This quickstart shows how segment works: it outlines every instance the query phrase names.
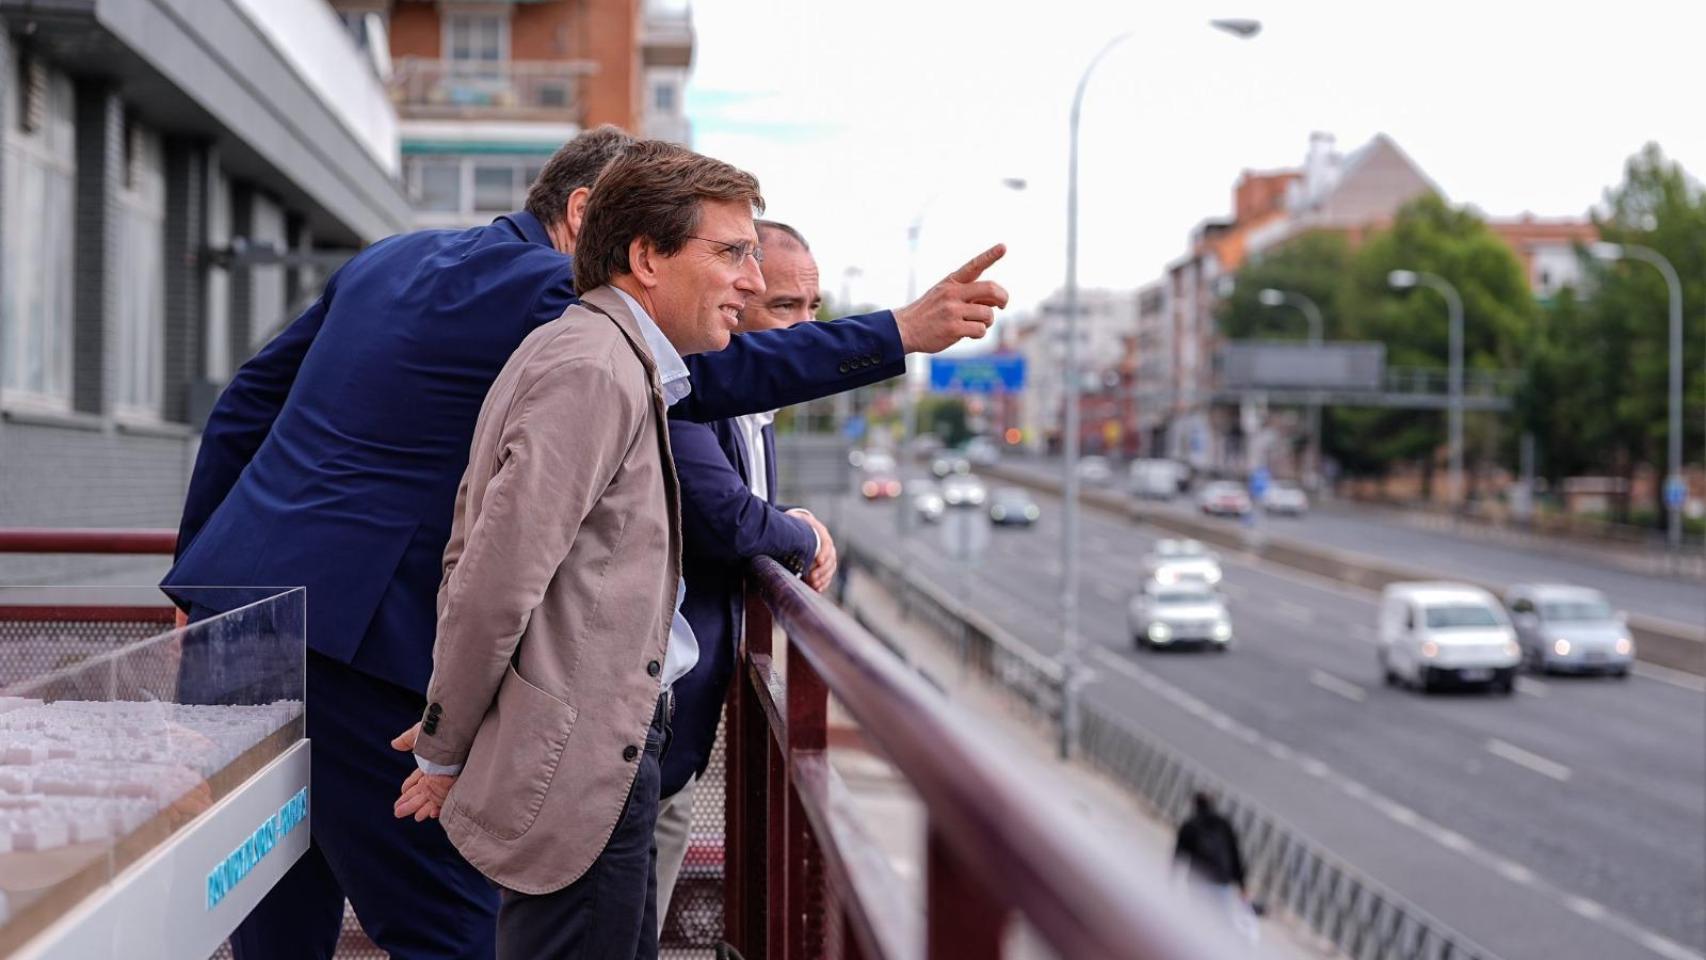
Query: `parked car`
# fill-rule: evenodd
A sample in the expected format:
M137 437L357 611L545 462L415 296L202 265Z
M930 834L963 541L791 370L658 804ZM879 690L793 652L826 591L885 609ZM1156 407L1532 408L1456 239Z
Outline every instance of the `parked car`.
M1146 458L1133 461L1128 468L1128 478L1131 493L1139 498L1169 500L1178 494L1187 471L1185 464L1169 459Z
M965 457L945 455L934 458L931 463L931 473L939 479L956 474L970 474L971 464Z
M1511 587L1503 597L1513 621L1525 664L1539 672L1592 672L1627 677L1635 659L1635 647L1625 616L1614 610L1601 592L1592 589L1558 584L1521 584Z
M1388 585L1383 591L1379 610L1377 659L1387 685L1407 684L1429 692L1449 683L1483 684L1504 694L1511 693L1522 654L1512 624L1497 599L1483 589L1465 584L1441 582L1403 582Z
M1241 517L1252 510L1250 498L1242 485L1231 481L1215 481L1204 485L1198 492L1197 501L1199 509L1207 515Z
M989 515L993 524L1000 526L1031 526L1040 516L1040 509L1028 492L1020 488L1012 487L1004 487L996 490L990 498Z
M916 513L924 522L933 523L941 519L945 510L945 501L938 485L931 480L919 480L912 483L910 493L912 505Z
M1128 629L1136 646L1141 649L1192 645L1205 646L1218 652L1225 652L1232 643L1234 635L1231 618L1223 596L1204 583L1193 581L1171 585L1150 581L1133 597L1128 606Z
M1098 455L1082 456L1078 462L1076 468L1078 476L1083 482L1095 485L1102 485L1111 482L1113 474L1109 461L1104 457Z
M902 489L901 481L891 474L868 474L860 485L861 494L867 500L891 499L900 496Z
M1265 490L1261 498L1261 504L1265 514L1301 517L1308 513L1309 505L1307 494L1297 486L1287 483L1274 483Z
M1218 555L1209 550L1198 541L1189 539L1164 539L1157 542L1155 549L1143 559L1144 576L1164 587L1194 581L1212 587L1218 585L1223 577Z
M1000 460L999 448L995 441L988 437L980 436L971 438L964 446L963 452L965 456L971 463L982 466L994 465Z
M942 483L942 495L947 507L982 507L987 499L987 492L984 483L975 476L955 473L948 476Z

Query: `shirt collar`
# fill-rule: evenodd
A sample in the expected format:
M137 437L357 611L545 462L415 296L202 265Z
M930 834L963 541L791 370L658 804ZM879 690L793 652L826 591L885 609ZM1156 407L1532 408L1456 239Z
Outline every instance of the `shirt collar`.
M618 294L634 315L650 350L657 369L661 387L667 404L672 406L691 392L689 372L682 357L655 322L638 302L626 292L612 285L612 289Z
M553 246L550 236L539 220L529 212L522 210L500 216L497 220L508 221L521 235L524 240L548 246Z

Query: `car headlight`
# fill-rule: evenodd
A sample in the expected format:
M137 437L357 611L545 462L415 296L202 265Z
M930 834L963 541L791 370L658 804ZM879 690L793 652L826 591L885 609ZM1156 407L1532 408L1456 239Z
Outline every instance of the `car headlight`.
M1625 637L1618 639L1615 645L1616 653L1623 656L1631 655L1633 651L1633 645L1630 638Z
M1222 571L1211 567L1205 574L1205 581L1211 585L1219 583L1222 578Z
M1169 641L1171 637L1171 628L1165 623L1156 622L1151 624L1147 631L1147 635L1152 642L1159 643L1165 643Z
M1000 506L996 506L991 509L991 517L996 520L1003 520L1006 516L1006 512L1004 508Z
M1507 656L1514 657L1520 657L1521 653L1520 646L1513 640L1507 640L1504 645L1504 651Z
M1435 642L1430 640L1424 642L1421 646L1421 653L1424 658L1431 659L1437 657L1440 651L1439 645Z
M1226 642L1230 640L1232 636L1232 628L1229 621L1223 620L1216 623L1213 632L1214 639L1219 642Z
M1029 506L1024 510L1026 518L1033 521L1039 518L1040 510L1035 506Z
M1171 585L1177 581L1178 576L1175 571L1168 569L1163 569L1156 573L1155 578L1158 583L1165 585Z
M1571 652L1572 646L1568 639L1558 638L1553 645L1554 652L1560 656L1566 656Z

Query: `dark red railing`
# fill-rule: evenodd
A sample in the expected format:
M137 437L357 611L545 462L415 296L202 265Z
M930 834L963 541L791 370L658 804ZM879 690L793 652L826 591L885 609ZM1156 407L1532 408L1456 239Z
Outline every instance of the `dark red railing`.
M1000 956L1009 921L1021 915L1059 957L1170 960L1226 956L1226 944L1215 932L1196 926L1166 888L1163 865L1120 861L1106 839L1092 836L1074 809L1039 783L1023 779L982 731L843 612L767 559L755 562L749 587L743 668L728 709L726 932L730 943L749 958L980 958ZM827 700L830 693L916 794L926 822L922 903L905 892L906 885L858 822L850 797L826 758ZM783 650L772 649L780 625Z
M172 530L48 528L0 528L0 554L158 554L171 555L175 549L177 534Z

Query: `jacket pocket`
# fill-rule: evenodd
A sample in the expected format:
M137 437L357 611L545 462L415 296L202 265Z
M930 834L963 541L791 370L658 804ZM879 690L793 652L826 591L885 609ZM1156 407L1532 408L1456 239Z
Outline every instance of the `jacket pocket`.
M514 840L527 833L537 818L578 716L577 709L524 679L512 666L507 668L493 707L484 720L470 748L465 767L451 794L460 810L495 839Z

